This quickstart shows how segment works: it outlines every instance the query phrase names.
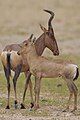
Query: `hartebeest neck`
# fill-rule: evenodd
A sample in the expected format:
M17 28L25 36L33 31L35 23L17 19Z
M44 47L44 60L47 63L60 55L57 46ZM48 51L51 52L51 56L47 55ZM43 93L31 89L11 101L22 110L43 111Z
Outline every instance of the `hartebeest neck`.
M35 48L38 55L41 56L45 48L46 48L45 43L45 37L44 32L37 40L35 44Z
M31 66L32 62L34 64L35 63L36 65L36 61L38 58L39 57L36 52L35 46L31 46L29 50L29 51L24 54L23 53L23 58L26 58L27 61L29 66Z

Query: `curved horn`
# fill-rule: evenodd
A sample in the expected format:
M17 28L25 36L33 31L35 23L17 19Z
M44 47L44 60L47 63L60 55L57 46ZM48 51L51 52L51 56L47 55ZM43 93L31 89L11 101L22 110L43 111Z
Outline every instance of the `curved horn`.
M48 28L49 32L51 29L53 33L53 30L51 22L54 17L54 13L52 11L46 10L44 8L44 11L49 13L50 15L51 13L51 16L48 22Z

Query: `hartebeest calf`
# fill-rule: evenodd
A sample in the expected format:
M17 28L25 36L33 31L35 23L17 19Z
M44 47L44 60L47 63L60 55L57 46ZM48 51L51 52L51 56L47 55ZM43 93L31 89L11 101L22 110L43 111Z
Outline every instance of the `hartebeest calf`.
M66 82L69 89L70 93L67 109L69 109L69 106L72 95L74 94L74 107L73 111L77 109L77 96L78 90L75 84L74 85L74 80L76 80L77 79L79 74L78 67L77 65L68 63L66 62L67 63L62 62L64 63L58 63L47 59L47 58L40 56L38 56L38 55L35 48L35 44L36 42L34 43L30 40L32 39L29 39L26 44L22 45L21 50L17 53L21 55L22 55L23 59L27 60L29 67L29 69L32 75L33 74L35 77L35 109L39 108L39 96L40 92L41 80L43 78L51 78L62 77Z
M7 80L8 96L8 102L6 107L7 109L11 108L9 106L10 90L10 72L11 74L10 70L13 70L15 73L13 78L13 82L15 95L15 109L17 106L17 102L16 87L16 83L19 76L21 72L24 72L26 77L26 81L25 88L24 92L23 99L21 106L21 108L25 108L24 107L23 103L24 105L25 94L27 89L28 83L30 88L31 99L32 107L33 105L32 87L32 84L30 79L31 73L29 71L29 67L27 61L18 55L17 52L18 50L19 52L20 48L19 44L10 44L12 45L7 45L4 49L1 55L1 58L4 69L5 75ZM46 30L42 25L41 28L43 31L42 35L38 38L36 43L35 46L36 51L39 56L42 55L43 52L46 47L50 49L53 53L55 55L59 55L58 45L57 44L54 33L54 30L53 30L51 22L54 17L54 13L53 12L48 10L43 10L45 11L49 13L50 13L51 16L50 17L48 23L48 30ZM28 41L26 40L22 43L26 43Z

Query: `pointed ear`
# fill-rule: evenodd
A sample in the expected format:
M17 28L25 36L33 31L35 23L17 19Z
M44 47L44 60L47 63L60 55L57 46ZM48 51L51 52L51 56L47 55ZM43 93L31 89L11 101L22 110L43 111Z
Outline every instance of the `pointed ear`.
M31 42L31 40L33 36L33 35L32 33L28 40Z
M46 33L47 31L47 29L40 24L39 23L41 30L42 28L42 31Z
M35 45L36 41L36 37L33 38L33 42Z

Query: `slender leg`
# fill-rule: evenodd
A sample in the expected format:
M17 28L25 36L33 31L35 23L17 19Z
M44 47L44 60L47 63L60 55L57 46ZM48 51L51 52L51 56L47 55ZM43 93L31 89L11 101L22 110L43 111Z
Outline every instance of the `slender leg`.
M10 93L10 81L11 80L7 79L7 83L8 95L8 101L6 109L10 109L9 105Z
M72 112L76 110L77 110L77 92L75 92L74 95L74 110L73 108Z
M31 73L28 71L29 72L25 73L26 78L27 76L26 80L25 87L23 95L23 100L21 104L21 109L25 109L24 104L25 97L27 88L28 88L29 80L30 82Z
M73 95L73 94L74 93L70 92L69 100L68 101L67 106L65 110L62 111L65 112L68 110L69 110L70 102Z
M18 65L15 71L15 74L13 80L14 89L15 97L15 103L14 101L15 105L15 108L17 108L17 100L16 87L16 83L21 71L22 67L20 64L19 67Z
M23 96L23 100L21 104L21 109L25 109L24 104L25 97L27 88L28 88L28 83L29 85L30 90L31 102L31 109L34 105L33 97L32 90L32 83L30 77L31 77L31 73L28 71L26 74L25 72L26 78L27 76L26 80L24 92Z
M65 110L63 111L67 111L66 110L69 109L70 101L72 97L73 93L74 95L74 109L71 111L75 111L77 108L77 94L78 90L76 86L72 80L66 80L68 88L69 88L70 94L68 102L67 109Z
M77 96L78 90L75 84L74 85L74 110L73 108L72 112L76 110L77 110Z
M7 85L8 95L8 99L6 109L10 109L9 105L10 93L10 77L6 68L4 66L4 70L7 81Z
M32 85L31 78L29 81L29 86L31 99L31 108L35 107L34 106L33 94Z
M40 88L41 84L40 86L41 82L41 78L37 76L35 78L35 110L39 108L39 100Z

